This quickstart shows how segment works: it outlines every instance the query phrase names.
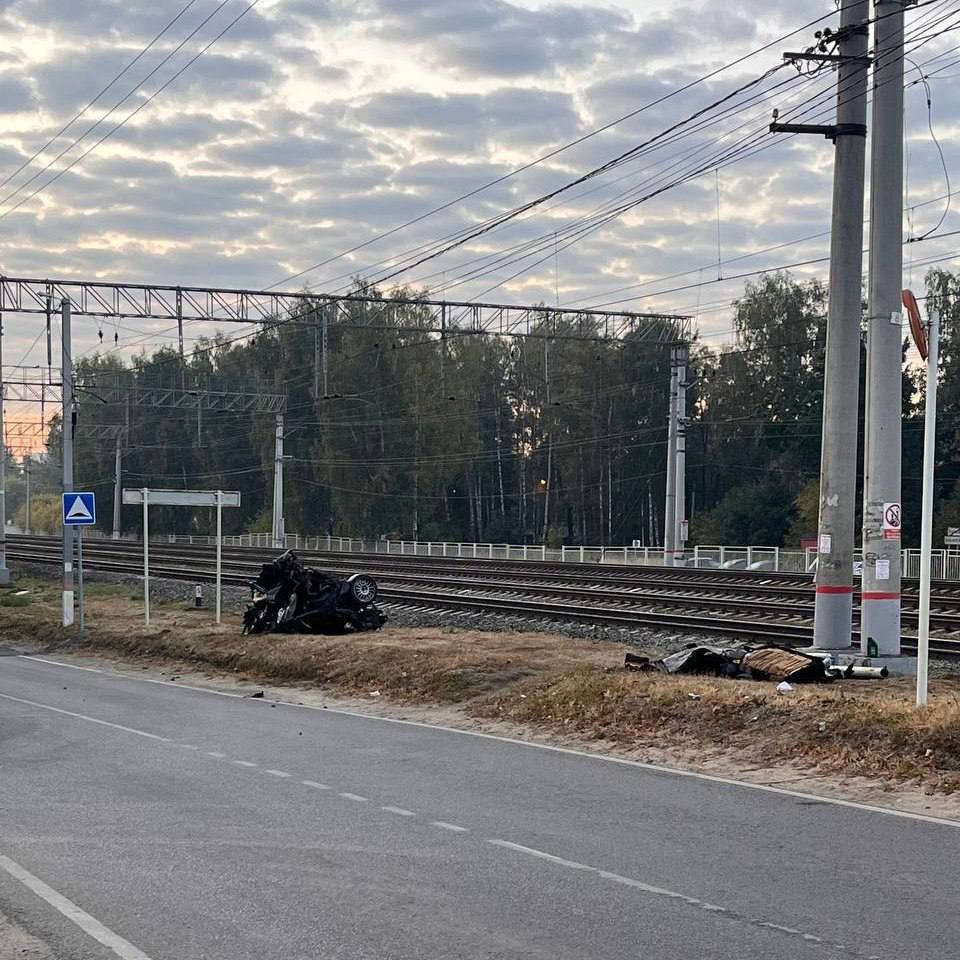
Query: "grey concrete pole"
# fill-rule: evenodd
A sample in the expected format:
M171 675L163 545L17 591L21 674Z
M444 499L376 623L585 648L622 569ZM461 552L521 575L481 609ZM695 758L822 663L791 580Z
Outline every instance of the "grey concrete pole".
M115 452L115 472L112 539L118 541L121 537L121 514L122 492L122 459L121 436L118 430L116 439Z
M61 301L61 317L62 353L61 368L62 390L62 447L63 493L73 491L73 400L71 324L71 303L67 297ZM74 624L74 604L73 527L63 525L63 626L68 627Z
M687 366L688 350L685 345L677 346L677 404L676 425L675 510L675 542L674 565L681 566L685 564L686 520L686 509L685 486L686 478L685 463Z
M25 535L32 535L32 510L31 487L31 477L32 457L28 455L24 460L25 482L26 489L25 493L26 502Z
M902 452L901 439L902 399L901 395L902 339L901 315L903 206L904 0L875 0L875 48L873 79L870 205L870 244L863 524L863 556L861 634L862 652L866 653L869 638L874 640L881 655L900 655L900 617L901 559L899 530L884 524L884 514L894 509L900 513Z
M7 452L5 440L4 415L4 385L2 363L3 365L3 325L2 314L0 314L0 585L6 585L10 583L10 573L7 567L6 554L6 466Z
M275 465L272 524L272 538L274 548L283 548L283 463L284 459L283 448L283 441L284 419L282 414L278 414L276 420L275 443Z
M676 535L677 531L676 516L677 482L676 467L678 399L677 347L671 347L670 356L670 378L668 434L666 458L666 478L664 520L664 564L672 565L676 547Z
M814 637L814 647L825 650L846 650L851 643L858 414L865 153L868 0L842 0L839 53L844 57L838 69L838 99L832 219L830 285L825 366Z

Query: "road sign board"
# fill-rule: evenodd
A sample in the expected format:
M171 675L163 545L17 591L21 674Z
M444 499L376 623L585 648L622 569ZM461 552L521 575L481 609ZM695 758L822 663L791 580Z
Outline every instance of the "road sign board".
M95 494L91 492L69 492L62 495L62 517L64 526L81 526L94 525L96 521L96 513Z
M209 490L197 490L155 489L151 488L147 490L149 506L167 505L172 506L203 506L214 507L218 505L217 492ZM143 490L139 488L124 488L122 494L122 503L127 504L143 504ZM240 507L240 491L220 491L220 505L224 507Z

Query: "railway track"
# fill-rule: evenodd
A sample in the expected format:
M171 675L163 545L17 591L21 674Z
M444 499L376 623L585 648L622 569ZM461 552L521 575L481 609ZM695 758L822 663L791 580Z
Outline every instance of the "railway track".
M334 573L347 574L361 570L375 575L384 603L414 609L447 609L534 619L591 623L630 629L646 627L687 632L774 639L800 644L812 641L813 587L810 575L761 572L507 561L303 552L304 561ZM160 578L194 581L211 581L215 559L214 547L151 543L151 575ZM932 654L960 657L960 584L938 581L931 603L931 628L940 635L930 643ZM101 572L142 575L142 544L89 539L84 542L84 564ZM244 586L276 552L253 548L223 549L223 583ZM39 537L7 537L10 559L54 565L62 561L60 539ZM917 584L905 581L903 623L908 630L917 624ZM916 639L907 632L902 638L904 651L916 650Z

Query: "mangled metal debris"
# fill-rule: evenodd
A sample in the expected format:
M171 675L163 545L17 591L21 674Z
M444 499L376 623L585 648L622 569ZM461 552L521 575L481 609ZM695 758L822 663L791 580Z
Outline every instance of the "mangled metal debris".
M375 579L365 574L355 574L343 580L303 565L293 551L288 551L270 563L264 564L257 579L251 583L251 599L243 618L243 634L250 634L277 632L335 634L376 630L383 626L387 618L375 605L378 590Z
M715 644L691 644L683 649L662 658L654 660L648 657L628 652L625 656L624 668L628 670L700 675L795 683L826 683L843 679L881 679L889 675L886 667L876 667L854 664L836 665L829 656L822 657L805 653L791 648L768 644L719 645Z

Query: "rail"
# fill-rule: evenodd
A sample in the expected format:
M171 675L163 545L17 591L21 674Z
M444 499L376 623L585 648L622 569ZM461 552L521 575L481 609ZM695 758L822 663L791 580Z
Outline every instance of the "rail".
M810 573L814 568L817 551L765 546L700 545L684 551L682 562L671 564L665 551L659 547L566 545L554 548L538 544L520 544L438 541L287 534L282 549L432 558L452 558L650 566L679 566L709 569L738 569L793 573ZM932 551L932 578L960 582L960 549ZM223 546L275 549L271 533L247 533L223 536ZM210 535L168 535L151 536L152 541L174 544L212 545L216 542ZM912 548L901 551L901 567L903 578L919 577L920 551ZM110 539L105 533L89 530L84 537ZM855 551L855 563L860 564L860 551Z

